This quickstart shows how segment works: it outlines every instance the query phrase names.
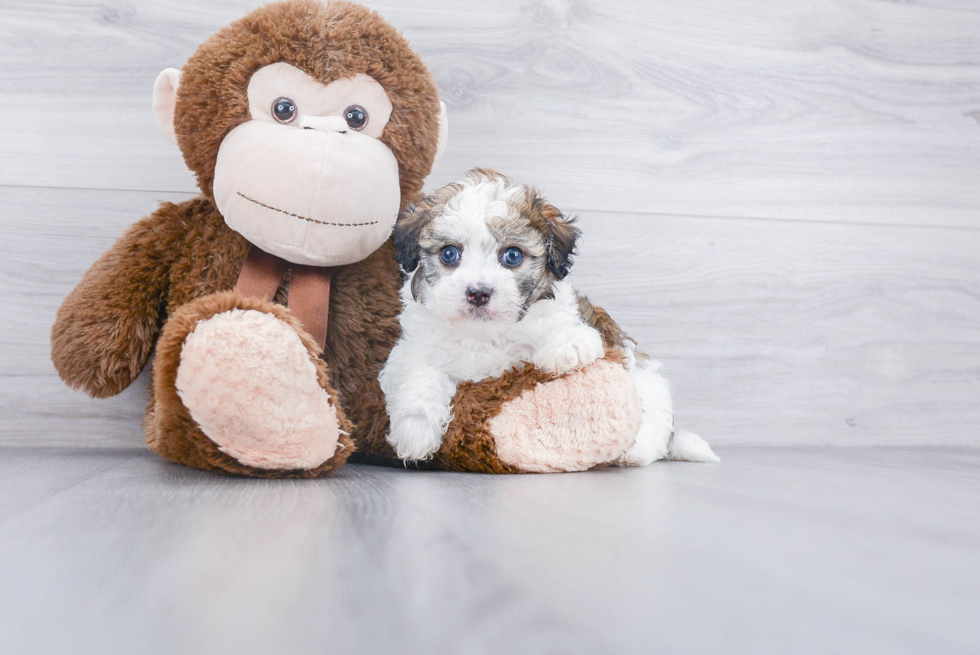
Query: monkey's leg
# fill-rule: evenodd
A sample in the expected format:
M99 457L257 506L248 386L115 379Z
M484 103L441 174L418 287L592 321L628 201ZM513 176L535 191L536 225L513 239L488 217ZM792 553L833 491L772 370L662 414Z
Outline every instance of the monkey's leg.
M609 349L604 357L578 371L554 378L528 365L522 371L512 371L497 379L461 385L453 401L454 418L447 431L442 446L430 464L433 468L500 473L578 471L616 462L631 446L639 430L642 415L635 385L623 362L620 349Z
M164 327L154 362L152 396L146 426L148 446L165 458L194 467L259 477L315 477L342 465L353 449L349 424L334 399L336 395L329 385L327 366L319 357L319 347L285 308L267 301L247 298L233 291L203 297L178 309Z

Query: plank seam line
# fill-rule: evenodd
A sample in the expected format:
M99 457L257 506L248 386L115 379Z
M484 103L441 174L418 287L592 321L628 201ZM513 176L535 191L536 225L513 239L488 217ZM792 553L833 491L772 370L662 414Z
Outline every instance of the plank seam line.
M564 213L568 214L575 213L587 216L591 214L617 214L669 218L679 218L709 220L732 220L804 223L818 225L850 225L874 227L890 227L932 229L964 230L972 232L980 231L980 210L978 210L978 226L943 224L929 225L914 223L807 219L803 218L754 216L693 214L613 209L594 209L573 207ZM181 191L154 189L133 189L111 188L6 184L0 183L0 188L79 191L99 191L125 193L170 194L183 196L187 199L198 197L200 193Z
M585 209L573 207L564 213L586 216L593 214L619 214L660 218L678 218L704 220L729 220L760 221L782 223L803 223L817 225L826 225L911 228L928 229L945 229L975 231L980 231L980 210L978 210L977 226L945 224L935 224L931 225L915 223L860 221L827 220L787 217L746 216L734 215L709 215L611 209Z

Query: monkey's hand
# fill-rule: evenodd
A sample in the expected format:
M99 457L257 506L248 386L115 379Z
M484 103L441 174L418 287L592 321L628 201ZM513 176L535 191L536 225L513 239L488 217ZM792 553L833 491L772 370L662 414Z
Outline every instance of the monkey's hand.
M147 362L164 318L165 299L170 267L174 232L182 221L166 221L166 215L173 215L174 204L165 203L156 213L136 223L104 254L99 258L60 307L52 331L52 360L62 379L73 388L80 389L95 397L107 397L117 394L129 386Z
M574 326L561 329L542 347L537 349L532 358L532 363L538 368L549 373L561 375L587 366L603 355L604 351L602 340L598 331L584 324Z

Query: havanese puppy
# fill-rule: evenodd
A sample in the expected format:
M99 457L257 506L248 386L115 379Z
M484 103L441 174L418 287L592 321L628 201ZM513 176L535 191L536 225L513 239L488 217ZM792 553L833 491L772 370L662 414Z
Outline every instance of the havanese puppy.
M694 461L719 461L706 442L688 431L674 434L671 394L659 364L636 350L636 346L605 314L563 281L569 271L580 231L531 187L519 185L494 170L474 169L462 181L446 186L407 209L395 227L394 242L400 265L407 276L402 291L401 335L379 377L390 417L389 441L403 461L425 460L438 450L452 416L451 402L459 383L496 377L526 361L547 372L560 375L588 365L605 354L601 330L624 350L624 358L636 384L642 411L642 426L632 447L620 459L622 465L642 466L664 458Z

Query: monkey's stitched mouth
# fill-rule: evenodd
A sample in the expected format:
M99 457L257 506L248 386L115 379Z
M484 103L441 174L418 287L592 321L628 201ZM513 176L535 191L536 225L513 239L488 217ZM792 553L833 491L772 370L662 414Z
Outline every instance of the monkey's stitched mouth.
M325 221L303 216L280 209L271 206L249 197L240 192L236 192L237 195L248 201L267 209L275 211L288 216L293 217L314 223L323 225L343 227L354 227L376 225L380 221L375 221L359 223L340 223Z

